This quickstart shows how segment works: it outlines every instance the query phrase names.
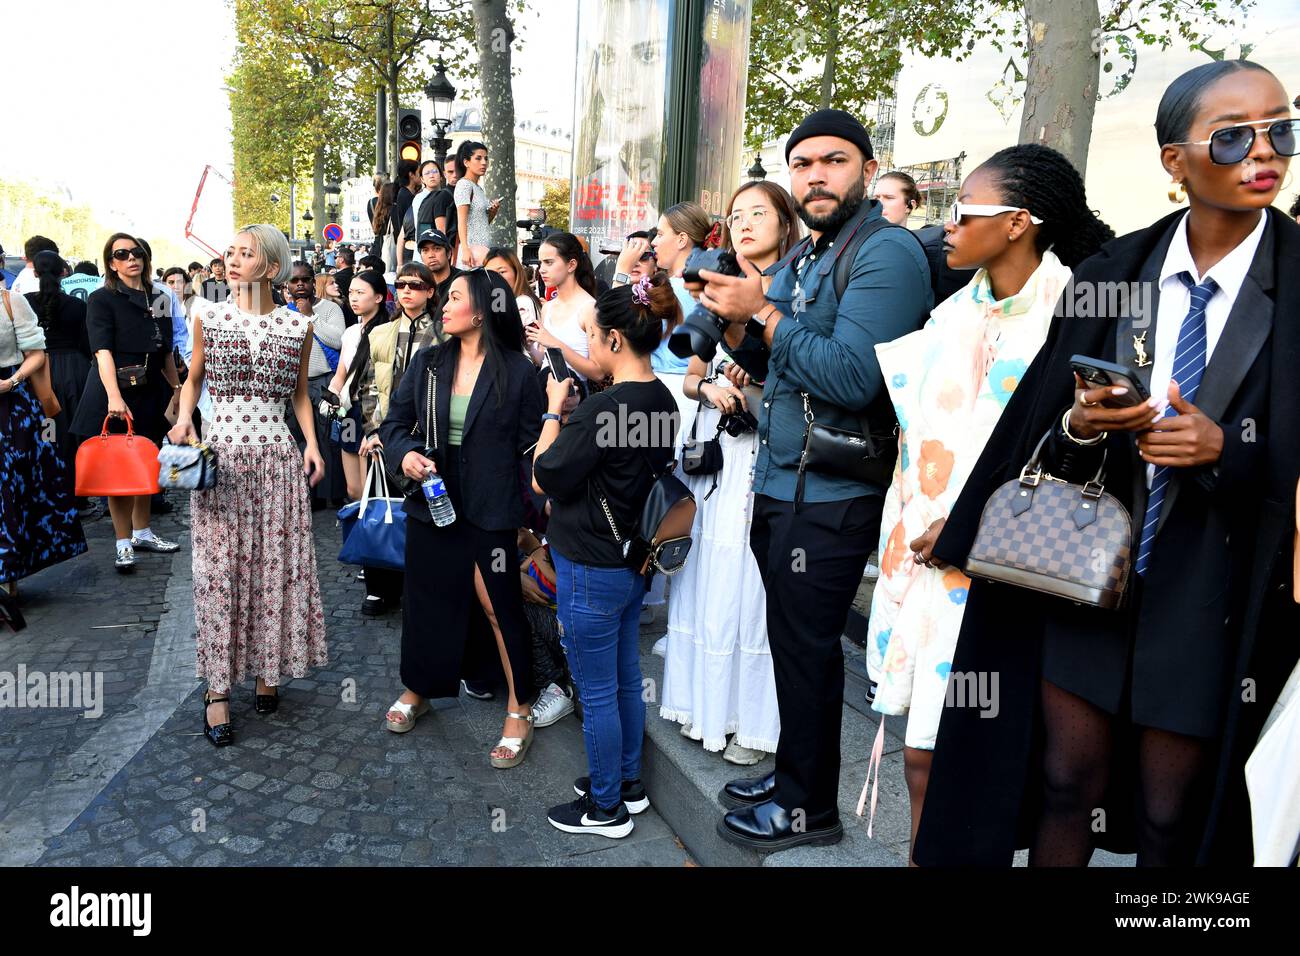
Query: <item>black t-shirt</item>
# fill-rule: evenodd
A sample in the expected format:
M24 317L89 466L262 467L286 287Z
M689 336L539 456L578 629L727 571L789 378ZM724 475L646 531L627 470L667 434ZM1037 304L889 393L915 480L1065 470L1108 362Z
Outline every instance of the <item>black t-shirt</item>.
M39 299L39 293L28 293L26 297L37 317L45 334L47 351L64 350L74 350L90 356L86 318L86 303L77 298L59 291L52 316L47 323Z
M414 200L414 193L406 186L397 191L393 207L390 212L390 229L394 239L400 231L404 220Z
M637 525L644 503L655 480L651 467L662 470L671 462L679 423L676 403L669 389L657 379L650 382L623 382L590 396L577 407L551 447L535 462L535 475L539 484L552 499L552 511L547 531L552 548L573 562L604 567L623 567L622 546L616 542L591 478L597 480L604 490L620 536L626 541Z
M445 232L449 240L454 244L458 228L458 223L453 190L448 187L444 187L429 201L432 205L432 215L436 229L436 217L441 216L445 217L446 227Z
M464 271L453 266L447 278L441 282L435 281L434 303L439 309L445 301L446 296L451 284L455 278L465 274Z

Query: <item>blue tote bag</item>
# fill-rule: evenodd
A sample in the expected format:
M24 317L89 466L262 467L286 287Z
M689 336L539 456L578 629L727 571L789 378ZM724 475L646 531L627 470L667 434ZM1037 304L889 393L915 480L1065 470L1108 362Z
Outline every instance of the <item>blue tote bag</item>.
M403 498L390 497L382 453L378 453L371 458L362 499L358 502L351 502L338 511L338 519L342 530L343 544L338 557L340 563L404 571L404 563L406 528L406 516L402 508Z

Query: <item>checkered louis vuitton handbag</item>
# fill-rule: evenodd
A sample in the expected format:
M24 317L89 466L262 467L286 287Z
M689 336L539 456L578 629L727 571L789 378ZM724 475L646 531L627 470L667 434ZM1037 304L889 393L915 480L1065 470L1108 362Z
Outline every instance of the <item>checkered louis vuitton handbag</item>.
M1132 523L1127 509L1103 489L1105 456L1095 478L1082 485L1066 482L1043 472L1039 461L1046 434L1017 478L1000 486L984 506L977 535L968 557L966 572L975 577L1011 584L1096 607L1112 609L1120 605L1131 575Z

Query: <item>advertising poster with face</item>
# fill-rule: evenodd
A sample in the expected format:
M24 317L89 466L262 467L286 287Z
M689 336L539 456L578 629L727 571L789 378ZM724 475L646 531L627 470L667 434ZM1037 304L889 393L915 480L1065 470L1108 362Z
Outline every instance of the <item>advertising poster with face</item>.
M576 136L571 204L571 230L596 250L602 242L620 240L629 232L654 227L661 207L659 192L665 121L671 0L580 0L579 11Z
M726 202L738 185L744 136L743 118L746 104L747 64L752 0L715 0L708 6L703 25L702 61L699 74L698 133L695 162L696 201L713 217L720 218L725 214Z

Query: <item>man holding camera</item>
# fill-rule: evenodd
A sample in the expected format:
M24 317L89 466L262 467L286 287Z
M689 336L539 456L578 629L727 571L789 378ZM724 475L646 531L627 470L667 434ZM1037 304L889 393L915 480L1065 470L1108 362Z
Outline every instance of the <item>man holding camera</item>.
M806 844L837 843L843 834L837 809L844 672L840 636L869 554L877 543L883 500L896 452L895 419L873 348L920 328L933 303L925 251L911 234L883 220L880 203L864 197L877 168L867 131L855 117L831 108L810 114L786 141L792 193L811 235L767 272L773 279L765 297L758 269L738 256L743 275L735 278L702 269L700 303L725 321L742 324L771 351L759 419L760 444L754 472L751 547L766 586L768 627L781 723L775 773L761 778L728 782L719 799L732 809L719 823L719 833L731 842L764 852Z

